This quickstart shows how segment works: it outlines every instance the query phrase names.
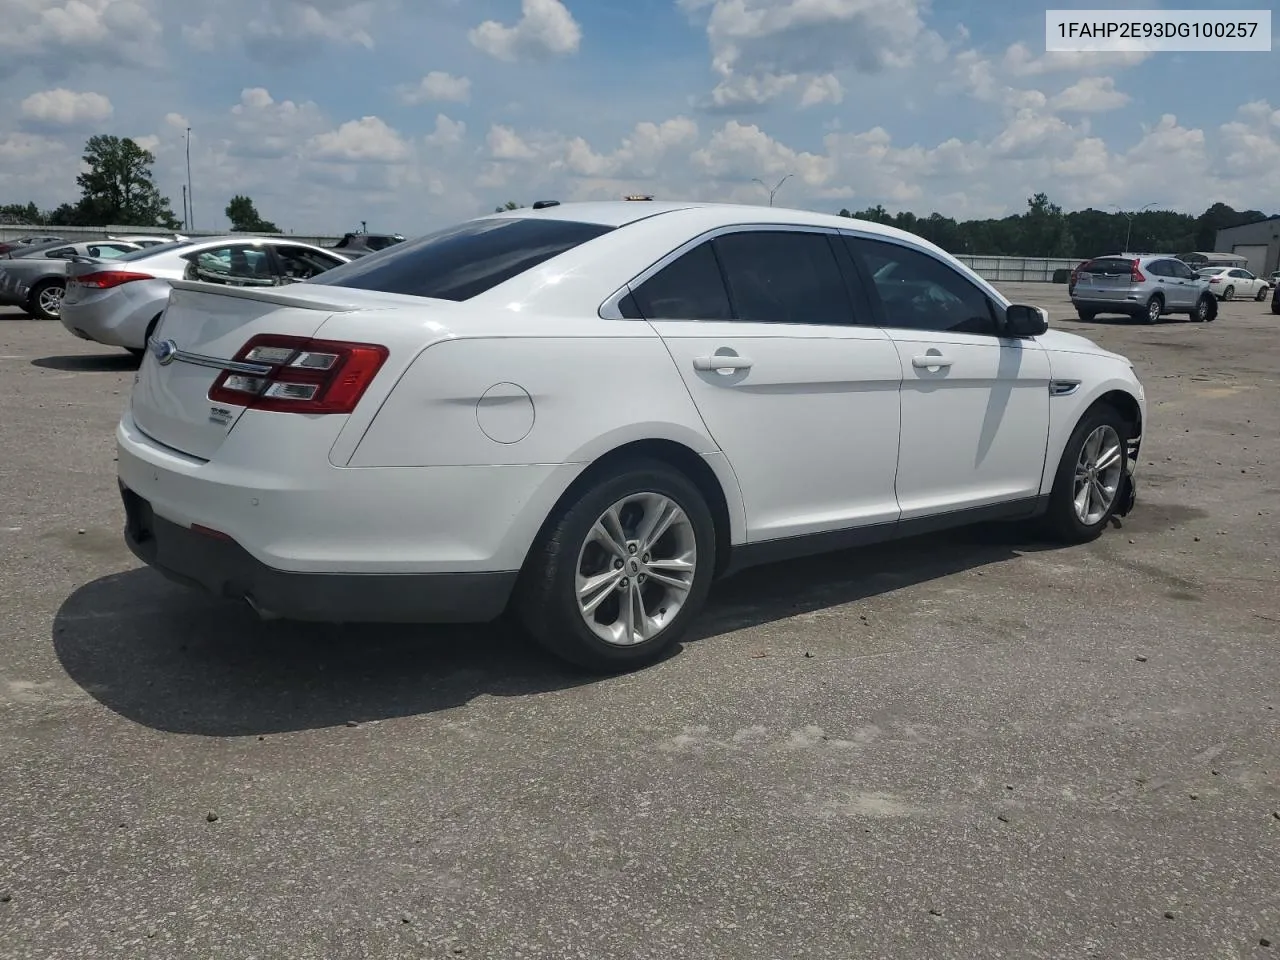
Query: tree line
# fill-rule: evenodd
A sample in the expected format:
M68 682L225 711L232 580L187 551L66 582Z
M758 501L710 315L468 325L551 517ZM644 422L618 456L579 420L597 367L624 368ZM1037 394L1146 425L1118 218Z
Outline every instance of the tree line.
M838 214L894 226L919 235L954 254L1082 258L1123 251L1127 241L1130 250L1172 254L1214 248L1217 230L1261 219L1266 215L1256 210L1237 211L1225 203L1214 203L1198 216L1167 210L1152 209L1134 213L1089 209L1065 212L1043 192L1028 199L1026 211L997 219L959 221L936 212L922 217L906 210L890 215L881 204L858 211L840 210ZM82 194L76 203L64 203L52 210L42 211L32 202L0 205L0 221L53 227L125 225L180 230L184 225L173 213L169 199L161 194L152 177L155 156L132 139L98 134L87 141L83 157L85 170L75 178ZM260 216L251 198L237 194L224 210L236 232L281 233L276 224ZM516 201L507 201L498 211L522 208Z
M1111 212L1091 208L1065 213L1042 192L1028 199L1026 212L997 219L958 221L935 212L924 218L910 212L889 213L880 205L857 211L840 210L839 215L889 225L917 234L954 254L1065 258L1078 259L1121 252L1132 251L1173 254L1214 249L1217 230L1263 219L1266 215L1256 210L1237 211L1225 203L1214 203L1198 216L1172 211L1154 209L1138 212Z
M52 227L65 226L133 226L179 230L186 225L174 215L169 198L161 194L153 179L154 155L132 139L96 134L87 141L82 159L85 169L75 180L82 194L76 203L64 203L51 210L42 211L33 202L0 204L0 221ZM250 197L236 194L224 210L235 232L281 233L276 224L261 217Z

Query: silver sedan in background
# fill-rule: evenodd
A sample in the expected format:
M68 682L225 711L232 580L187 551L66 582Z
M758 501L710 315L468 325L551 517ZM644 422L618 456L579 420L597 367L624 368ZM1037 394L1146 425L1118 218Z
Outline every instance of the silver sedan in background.
M45 320L58 319L65 290L69 263L78 258L106 261L119 258L142 249L137 243L107 239L72 243L61 241L50 244L34 244L15 250L0 261L0 304L20 306L32 315Z
M67 330L77 337L143 354L149 338L167 304L172 280L186 279L238 286L274 286L305 280L345 263L350 259L336 252L286 238L228 236L177 241L150 247L112 261L78 261L71 266L60 319Z

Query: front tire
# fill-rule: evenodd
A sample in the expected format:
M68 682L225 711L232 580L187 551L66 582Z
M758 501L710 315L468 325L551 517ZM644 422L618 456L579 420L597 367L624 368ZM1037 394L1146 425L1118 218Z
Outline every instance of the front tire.
M617 673L657 662L684 633L705 603L715 567L715 530L711 512L698 487L683 474L662 461L645 458L622 463L584 485L579 494L548 521L526 563L517 590L515 610L525 629L547 650L566 661L595 673Z
M1228 286L1224 291L1221 299L1224 301L1229 301L1233 299L1235 291L1233 286Z
M61 303L65 290L65 283L55 280L41 282L31 292L27 307L30 314L42 320L59 320Z
M1127 453L1131 427L1114 407L1104 404L1091 409L1076 426L1064 450L1056 475L1045 520L1049 533L1060 542L1076 544L1090 541L1098 537L1121 503L1125 484L1129 482Z
M1269 292L1268 287L1262 286L1259 290L1255 298L1256 301L1261 302L1265 300Z

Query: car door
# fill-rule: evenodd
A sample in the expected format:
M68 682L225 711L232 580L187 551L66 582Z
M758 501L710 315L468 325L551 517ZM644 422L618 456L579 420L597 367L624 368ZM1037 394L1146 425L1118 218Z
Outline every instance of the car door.
M639 277L620 306L623 317L647 319L663 338L708 429L735 472L744 501L748 542L756 543L857 528L890 529L899 515L894 490L898 442L900 365L892 341L871 321L869 304L853 302L837 260L836 235L821 230L771 227L724 229L680 249Z
M1232 276L1235 281L1237 296L1251 298L1256 297L1260 284L1256 277L1249 271L1242 269L1236 269L1232 271Z
M1185 298L1184 305L1189 308L1194 307L1206 286L1202 278L1183 261L1176 259L1170 259L1165 261L1174 277L1180 281Z
M1001 337L1002 309L986 289L931 252L904 242L846 233L848 246L873 295L878 318L897 348L901 367L901 440L895 489L903 521L1036 498L1039 494L1048 440L1050 364L1046 352L1035 340Z
M1148 277L1154 284L1164 298L1166 306L1171 309L1180 308L1184 302L1185 294L1178 279L1174 275L1173 268L1168 260L1152 260L1143 269Z

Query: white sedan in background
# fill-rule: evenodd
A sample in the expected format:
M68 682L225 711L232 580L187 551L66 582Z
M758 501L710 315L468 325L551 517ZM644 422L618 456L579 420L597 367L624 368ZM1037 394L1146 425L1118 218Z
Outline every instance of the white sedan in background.
M1129 361L1078 336L1049 329L1042 309L1015 304L939 247L892 227L789 209L644 201L550 205L489 216L401 244L284 289L177 281L117 429L119 479L127 517L126 540L138 557L173 578L277 617L314 621L472 622L493 619L510 607L534 637L559 656L591 670L620 671L654 661L692 624L714 579L747 566L982 521L1038 518L1062 542L1088 541L1134 504L1133 469L1145 423L1146 397Z
M1209 280L1209 291L1221 300L1231 300L1237 298L1254 299L1260 301L1265 300L1270 289L1270 285L1267 280L1254 275L1249 271L1242 268L1228 267L1212 267L1198 270L1199 277Z
M350 261L345 256L316 246L282 238L230 236L191 241L185 239L149 247L108 262L75 261L70 264L59 318L68 331L80 338L119 347L140 355L168 301L171 281L185 278L236 286L273 286L307 279Z

